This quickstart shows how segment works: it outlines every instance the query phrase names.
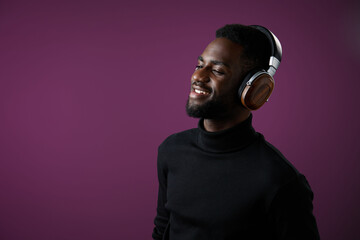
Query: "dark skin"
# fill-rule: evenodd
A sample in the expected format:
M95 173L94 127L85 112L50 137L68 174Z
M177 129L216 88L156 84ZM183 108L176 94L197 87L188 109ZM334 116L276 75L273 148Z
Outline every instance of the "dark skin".
M189 97L189 105L200 105L215 98L220 99L224 104L224 111L215 118L209 119L204 119L204 126L207 131L214 132L224 130L232 127L240 123L248 118L251 112L240 104L237 98L237 91L240 85L246 71L241 58L243 49L242 46L225 38L217 38L209 44L199 58L197 67L191 78L191 91Z

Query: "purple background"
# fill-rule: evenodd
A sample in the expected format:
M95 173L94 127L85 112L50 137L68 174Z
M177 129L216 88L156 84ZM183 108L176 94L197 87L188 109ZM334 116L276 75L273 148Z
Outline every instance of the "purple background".
M360 131L359 99L360 25L360 5L350 1L181 1L174 3L167 1L131 1L124 3L117 1L4 1L0 2L0 234L0 240L141 239L150 239L155 213L157 194L156 161L157 147L169 134L196 126L197 120L186 117L184 107L189 90L189 82L198 56L213 38L216 29L228 23L258 24L266 26L274 32L282 42L284 58L276 77L276 88L268 104L254 113L254 126L290 160L308 179L315 194L314 209L322 239L360 239L358 224L360 220L360 179L359 144L356 138Z

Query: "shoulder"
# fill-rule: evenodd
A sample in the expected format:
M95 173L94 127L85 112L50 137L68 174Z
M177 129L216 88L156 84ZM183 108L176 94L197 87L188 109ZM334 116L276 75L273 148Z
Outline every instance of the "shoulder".
M262 134L259 134L258 140L256 144L256 161L258 162L257 167L258 174L261 175L264 182L264 186L266 186L266 191L270 201L275 194L281 189L288 185L298 181L304 177L294 166L278 149L268 142L265 139Z
M307 192L311 197L312 193L310 187L304 175L298 171L294 165L275 147L264 139L264 138L260 133L260 143L263 153L267 160L266 162L267 164L266 173L264 173L269 184L269 196L271 196L269 200L272 201L273 198L280 193L288 194L294 192L293 196L301 192Z
M283 174L287 176L287 178L293 178L297 177L300 173L299 172L294 166L277 148L267 141L265 139L263 135L259 133L259 143L261 147L263 153L266 157L267 160L268 158L268 163L272 170L279 174Z
M158 164L161 166L166 166L171 163L169 162L174 162L174 160L178 156L183 154L183 153L188 151L189 147L189 146L193 145L196 140L196 135L197 130L198 129L194 128L192 129L191 129L176 133L172 134L169 136L159 145L158 150Z
M182 144L187 144L194 141L196 137L196 134L198 130L197 128L193 128L187 130L172 134L165 139L159 146L159 151L163 151L169 148L171 148L175 146L184 145Z

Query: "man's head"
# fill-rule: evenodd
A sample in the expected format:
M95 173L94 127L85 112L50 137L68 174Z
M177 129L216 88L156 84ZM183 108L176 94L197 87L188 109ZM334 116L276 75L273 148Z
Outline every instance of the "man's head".
M238 111L248 111L242 106L238 96L238 88L240 87L242 80L249 71L255 68L267 68L269 59L270 52L267 39L261 32L251 27L236 24L224 26L216 31L216 39L209 44L198 59L198 64L191 78L191 90L186 107L187 112L189 116L210 119L218 119L230 117Z
M255 68L260 69L267 69L269 63L270 51L269 41L265 35L255 28L250 26L246 26L238 24L229 24L231 25L226 25L216 31L216 38L226 38L242 46L244 50L243 51L243 55L239 57L241 57L243 61L243 67L248 71Z

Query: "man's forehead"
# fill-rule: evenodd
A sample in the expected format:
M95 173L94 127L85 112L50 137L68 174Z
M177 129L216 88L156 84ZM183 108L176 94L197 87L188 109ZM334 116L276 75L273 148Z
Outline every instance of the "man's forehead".
M229 40L225 38L217 38L211 42L205 49L200 57L204 60L209 60L207 61L214 60L224 62L235 61L239 60L239 56L241 55L242 51L242 46Z
M231 66L226 62L219 60L211 59L209 60L212 64L217 65L222 65L230 68ZM202 56L199 56L198 59L199 61L204 62L204 60Z

